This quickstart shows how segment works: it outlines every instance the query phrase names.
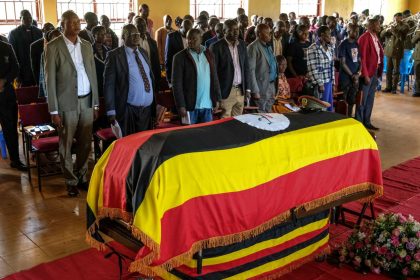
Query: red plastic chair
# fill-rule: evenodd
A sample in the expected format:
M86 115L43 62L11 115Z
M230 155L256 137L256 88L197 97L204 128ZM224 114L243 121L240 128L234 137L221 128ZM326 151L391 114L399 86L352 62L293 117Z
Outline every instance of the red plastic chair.
M18 105L22 105L34 103L43 103L47 100L43 97L38 97L39 90L39 86L32 86L30 87L26 87L16 88L15 92ZM26 153L26 147L25 143L24 134L22 133L23 152ZM20 130L22 131L22 126L20 126ZM20 124L20 119L19 122Z
M22 128L24 128L23 133L26 139L26 157L28 165L28 177L31 182L31 169L29 165L29 152L35 153L36 157L36 163L38 179L38 186L40 192L41 190L41 177L43 176L41 169L40 154L44 153L44 154L56 151L58 151L59 145L59 137L50 133L37 133L36 138L24 127L44 125L52 123L47 103L37 103L33 104L18 105L18 108L21 119ZM59 172L52 173L50 173L43 175L46 176L56 174Z
M95 130L93 134L94 148L94 157L96 163L98 159L106 149L116 138L112 131L112 129L108 127L104 127L106 128L101 128L96 131ZM98 119L103 118L104 118L105 114L106 114L105 105L105 101L103 97L99 97L99 106ZM101 149L101 145L102 143L102 147Z
M37 86L33 86L29 87L24 87L18 88L15 90L17 101L18 104L21 105L35 103L43 103L47 100L46 99L45 97L38 97L39 91L39 87Z
M305 78L303 76L301 77L291 78L287 78L287 81L289 85L292 99L297 103L298 97L301 95L304 85Z

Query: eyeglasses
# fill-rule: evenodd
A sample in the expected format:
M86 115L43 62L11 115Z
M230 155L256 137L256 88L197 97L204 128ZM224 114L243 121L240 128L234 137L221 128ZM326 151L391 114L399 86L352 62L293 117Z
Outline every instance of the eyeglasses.
M139 36L142 34L138 33L132 33L128 35L132 37Z

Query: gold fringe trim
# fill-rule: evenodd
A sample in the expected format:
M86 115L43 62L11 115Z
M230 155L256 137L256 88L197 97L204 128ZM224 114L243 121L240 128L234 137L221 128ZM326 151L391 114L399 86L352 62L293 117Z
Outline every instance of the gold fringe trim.
M101 208L97 217L96 218L95 223L93 224L87 229L85 241L92 247L100 251L105 251L106 247L104 243L100 242L91 236L96 232L96 231L99 226L99 222L100 220L105 218L116 219L121 219L125 222L130 224L131 226L133 218L132 213L123 211L121 209L115 208Z
M133 226L133 233L135 237L140 239L144 244L152 250L150 254L141 259L132 262L129 268L130 272L139 272L148 276L155 276L160 274L159 271L164 270L169 271L191 260L194 254L203 249L229 245L254 237L283 222L290 217L290 211L288 211L283 213L263 224L253 229L239 233L220 237L215 237L205 240L199 241L193 244L188 252L184 253L169 260L163 264L153 267L148 266L155 260L159 258L159 245L157 244L139 230Z
M138 272L150 277L158 275L164 270L169 271L176 267L180 266L191 260L194 254L203 249L230 245L254 237L271 228L287 220L290 216L290 209L285 212L280 214L274 218L253 229L231 235L216 237L194 243L189 251L174 257L162 264L157 266L150 266L154 260L159 259L160 245L149 237L139 229L133 225L131 230L134 237L138 239L147 247L152 251L143 258L133 261L129 268L129 272ZM308 211L339 199L344 196L354 194L361 191L370 190L374 192L371 196L358 200L361 202L370 202L383 195L383 186L370 183L363 183L357 185L351 186L319 199L317 199L299 206L296 208L302 208ZM132 219L131 213L124 212L118 209L101 208L99 220L104 217L120 218L127 222Z
M90 232L88 231L86 234L86 236L85 241L93 248L97 249L97 250L102 252L106 250L106 248L105 244L98 241L92 237Z
M383 195L383 185L378 185L371 183L363 183L357 185L351 186L343 189L337 192L315 200L306 203L296 208L302 208L308 211L327 204L337 200L344 196L354 194L358 192L369 190L375 192L371 196L359 199L358 201L362 203L371 202L375 199Z
M313 253L291 264L287 265L282 269L279 271L273 273L264 277L259 278L258 276L254 278L257 278L265 280L270 280L277 279L284 275L289 273L310 262L315 260L317 256L325 254L330 254L330 247L327 245L324 249L319 249Z
M99 211L96 222L104 218L116 219L120 219L127 223L132 224L133 219L133 215L131 212L127 212L117 208L101 208Z

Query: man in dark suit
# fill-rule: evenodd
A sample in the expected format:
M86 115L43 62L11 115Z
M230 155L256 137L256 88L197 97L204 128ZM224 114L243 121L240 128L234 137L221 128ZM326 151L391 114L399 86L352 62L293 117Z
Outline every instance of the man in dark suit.
M225 20L223 30L225 35L225 39L222 39L212 45L210 49L213 53L215 60L216 68L220 85L222 101L221 100L222 116L223 118L242 114L244 106L244 94L250 89L248 83L249 69L248 62L247 49L244 41L239 40L239 28L237 23L233 20Z
M11 45L0 40L0 122L4 135L11 162L11 167L23 171L24 171L28 168L19 160L18 144L17 121L18 117L16 99L15 93L12 84L13 80L18 76L19 70L19 66L15 54Z
M187 19L184 19L179 30L168 34L165 47L165 61L166 77L170 85L171 83L172 73L172 69L173 57L179 52L187 47L187 42L186 35L188 31L192 28L193 22Z
M147 31L146 21L142 17L137 16L134 20L134 24L138 30L140 34L140 43L139 47L146 51L152 70L156 85L155 91L158 91L157 85L158 86L161 75L158 49L157 46L157 42L153 39L152 39Z
M218 23L215 28L216 35L213 37L207 40L204 45L207 48L209 48L211 45L224 38L223 27L223 23Z
M9 42L13 47L20 66L20 69L18 77L18 82L23 86L31 86L36 84L35 78L34 78L31 67L30 54L30 44L39 39L43 37L42 31L36 27L32 25L32 16L28 10L22 10L20 16L21 21L21 25L16 28L9 33Z
M216 30L215 32L216 25L221 21L216 17L211 17L209 21L209 30L203 33L202 38L202 45L204 45L206 41L216 36Z
M192 29L187 33L188 46L189 47L177 53L174 58L172 75L173 87L173 91L177 108L179 113L183 118L189 116L191 124L202 123L212 121L212 109L218 107L218 103L221 99L220 92L220 88L214 62L214 58L211 51L201 45L201 33L199 29Z
M98 18L96 14L92 12L87 12L86 14L85 12L84 18L87 24L85 28L79 32L79 37L91 43L92 44L94 43L94 39L92 33L93 26L94 27L98 25Z
M133 24L128 24L123 27L122 34L123 45L109 52L105 61L104 82L104 92L107 115L110 123L118 122L121 128L123 136L146 130L151 129L153 122L152 117L155 113L154 104L154 79L147 53L141 48L139 48L140 38L140 34L137 29Z
M100 25L106 28L106 46L110 48L111 50L117 48L119 44L119 40L117 35L115 33L110 27L111 24L109 19L106 15L102 15L100 18Z
M54 30L54 25L48 22L44 24L42 31L44 36L31 44L30 47L31 69L32 68L33 75L35 79L35 83L39 86L40 66L42 53L44 52L44 47L46 38L49 31Z

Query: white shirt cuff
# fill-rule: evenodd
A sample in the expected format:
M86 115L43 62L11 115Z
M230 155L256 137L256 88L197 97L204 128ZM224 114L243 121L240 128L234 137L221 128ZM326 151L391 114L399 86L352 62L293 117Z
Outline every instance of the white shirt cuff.
M111 111L107 111L107 116L115 116L116 114L115 110L109 110Z

